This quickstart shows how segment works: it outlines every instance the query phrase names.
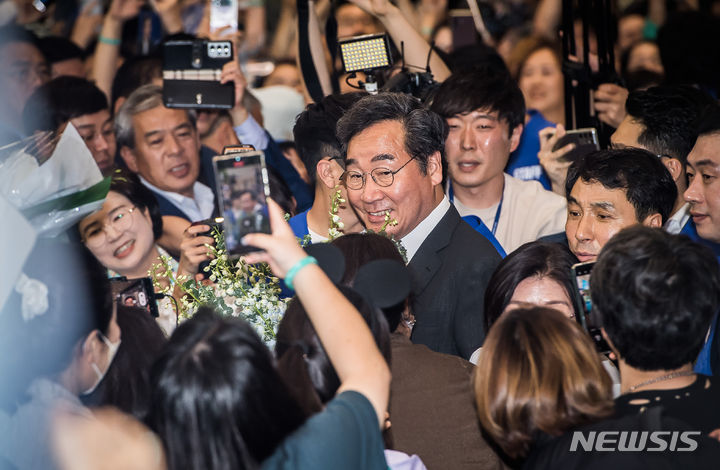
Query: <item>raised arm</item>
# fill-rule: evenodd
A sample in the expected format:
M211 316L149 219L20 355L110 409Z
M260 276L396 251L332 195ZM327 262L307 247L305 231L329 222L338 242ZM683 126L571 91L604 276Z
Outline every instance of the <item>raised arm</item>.
M379 427L384 421L389 397L390 371L375 343L367 325L359 313L334 285L317 265L309 264L297 271L292 283L299 299L302 303L341 381L338 393L348 390L356 391L364 395L372 404L375 409ZM251 263L268 262L274 273L284 279L290 270L308 255L298 244L293 232L283 217L281 208L272 201L268 201L273 235L251 234L244 237L243 243L261 248L266 252L248 254L247 261Z
M110 102L111 99L111 87L117 68L123 24L128 20L137 16L143 3L141 0L113 0L109 10L104 19L97 45L93 65L93 74L97 87L104 92Z
M402 43L404 43L405 63L417 67L424 67L427 61L430 45L412 25L402 13L399 8L395 6L387 0L348 0L352 3L378 18L388 32L396 46L400 49ZM430 59L430 67L435 79L439 82L444 81L451 73L447 66L437 54L433 53Z

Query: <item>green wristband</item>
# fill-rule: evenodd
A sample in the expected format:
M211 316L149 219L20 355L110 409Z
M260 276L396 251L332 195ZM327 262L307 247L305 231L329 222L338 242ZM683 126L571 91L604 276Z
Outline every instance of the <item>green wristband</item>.
M101 35L98 37L98 41L102 43L115 46L119 46L121 44L121 40L119 39L108 38Z
M288 271L284 280L287 287L294 290L293 281L296 275L306 266L310 264L318 265L317 259L311 256L306 256L293 265Z

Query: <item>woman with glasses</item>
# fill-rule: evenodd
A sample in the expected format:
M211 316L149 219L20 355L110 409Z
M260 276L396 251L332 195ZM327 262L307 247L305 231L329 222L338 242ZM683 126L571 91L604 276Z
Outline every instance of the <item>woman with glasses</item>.
M84 218L78 225L78 231L83 242L93 254L108 270L109 277L125 277L129 279L148 277L153 265L161 263L161 256L170 256L156 243L162 233L162 219L155 199L151 192L141 184L135 175L119 170L113 174L110 188L102 209ZM177 316L171 299L163 298L158 303L159 316L158 323L166 334L171 334L177 322ZM173 264L173 270L177 271L178 266Z

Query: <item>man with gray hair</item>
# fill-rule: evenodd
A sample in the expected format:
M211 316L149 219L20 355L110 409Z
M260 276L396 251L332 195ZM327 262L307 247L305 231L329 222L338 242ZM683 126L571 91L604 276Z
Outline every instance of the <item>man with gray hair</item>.
M417 321L411 339L436 351L468 358L481 345L484 338L483 321L483 303L485 287L500 258L492 244L463 221L442 191L444 151L448 128L444 119L426 108L413 97L398 93L382 93L364 98L353 105L338 122L337 131L345 159L346 170L342 178L347 188L348 199L366 228L377 231L385 227L388 233L399 239L405 249L411 274L414 299L413 312ZM390 218L396 221L389 225L385 224Z
M166 108L163 104L161 87L154 85L146 85L135 90L121 107L115 119L115 132L120 155L129 169L138 174L142 183L152 190L158 201L161 214L181 217L191 222L207 219L215 212L215 193L208 184L213 184L212 168L201 164L199 139L193 114L187 110Z

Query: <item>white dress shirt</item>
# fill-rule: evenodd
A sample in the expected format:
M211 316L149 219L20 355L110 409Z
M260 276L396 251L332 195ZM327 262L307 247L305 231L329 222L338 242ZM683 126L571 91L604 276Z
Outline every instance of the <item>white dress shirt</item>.
M140 180L146 187L168 199L174 205L189 217L191 222L203 220L210 218L213 212L215 205L215 197L213 192L208 186L196 181L193 186L193 198L188 197L178 193L162 190L156 187L140 176Z
M683 228L689 220L691 216L689 211L690 207L690 203L686 203L674 214L665 222L664 229L669 233L675 235L679 234Z
M446 214L450 207L450 203L447 197L444 196L440 202L427 217L420 222L413 230L400 240L406 251L407 261L409 263L414 255L418 250L429 234Z

